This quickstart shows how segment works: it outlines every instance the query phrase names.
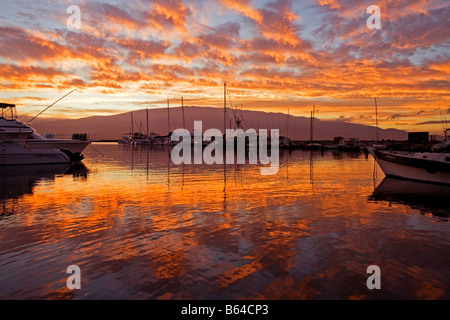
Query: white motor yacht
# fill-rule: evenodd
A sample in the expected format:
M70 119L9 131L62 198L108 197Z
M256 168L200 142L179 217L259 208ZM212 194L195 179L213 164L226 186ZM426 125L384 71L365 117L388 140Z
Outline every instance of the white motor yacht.
M15 104L10 104L0 103L0 109L1 113L0 120L0 139L2 140L16 142L25 144L27 148L32 150L53 149L65 150L74 155L79 156L84 149L90 144L90 141L86 139L59 139L47 138L37 133L35 129L17 119Z
M61 151L56 149L32 149L26 148L26 146L17 142L5 141L1 140L0 143L0 166L19 165L44 164L65 164L70 163L70 159L68 155Z

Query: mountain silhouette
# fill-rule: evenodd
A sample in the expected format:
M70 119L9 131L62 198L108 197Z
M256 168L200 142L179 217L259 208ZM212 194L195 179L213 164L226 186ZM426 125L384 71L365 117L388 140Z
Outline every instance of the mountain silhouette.
M88 133L93 140L116 140L131 131L131 113L133 118L133 130L145 133L147 129L146 110L142 109L110 116L98 116L76 119L59 119L37 118L30 124L41 134L49 133L61 136L68 136L74 133ZM299 116L290 116L288 121L288 114L245 110L233 110L227 107L227 128L230 128L230 119L232 128L235 128L235 117L240 118L244 130L250 128L257 129L278 129L281 136L287 135L294 140L310 140L310 118ZM331 140L336 136L341 136L345 138L359 138L363 140L376 140L376 127L340 121L322 120L316 118L314 122L314 140ZM210 128L216 128L223 131L224 123L223 116L224 112L223 108L184 106L186 129L193 131L194 121L202 121L203 130ZM163 135L168 135L168 115L167 108L148 109L149 131ZM169 109L170 117L170 131L183 127L182 107L174 107ZM380 139L407 140L407 132L396 129L380 129L378 134Z

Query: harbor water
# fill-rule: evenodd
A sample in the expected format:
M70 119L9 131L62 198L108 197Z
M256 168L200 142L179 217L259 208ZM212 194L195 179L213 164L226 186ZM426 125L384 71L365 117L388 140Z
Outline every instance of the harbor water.
M363 153L315 152L299 150L280 150L280 165L277 175L262 176L258 165L175 165L167 148L99 143L85 149L83 163L75 165L11 167L0 168L0 192L2 204L0 219L0 299L232 299L450 299L450 260L449 187L445 187L385 178L371 156ZM81 271L81 289L72 290L67 287L67 267L77 265ZM369 289L367 268L373 264L381 268L380 289Z

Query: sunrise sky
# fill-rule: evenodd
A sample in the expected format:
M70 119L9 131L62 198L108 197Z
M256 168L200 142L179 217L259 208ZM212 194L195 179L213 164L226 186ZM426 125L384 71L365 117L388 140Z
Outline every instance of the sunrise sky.
M164 107L169 97L173 106L179 106L183 96L187 105L220 107L223 103L223 82L227 83L232 103L247 109L279 112L308 117L313 104L317 105L316 117L375 125L374 96L378 99L380 127L413 131L428 131L442 135L440 108L450 117L450 3L443 0L381 0L359 1L337 0L278 0L272 1L244 0L66 1L0 1L0 101L17 104L20 115L34 115L71 90L78 89L44 114L48 117L78 118L94 115L110 115L138 109ZM365 23L370 16L366 11L371 4L381 8L381 30L369 29ZM81 29L68 29L67 19L72 15L66 11L70 5L78 5L81 11Z

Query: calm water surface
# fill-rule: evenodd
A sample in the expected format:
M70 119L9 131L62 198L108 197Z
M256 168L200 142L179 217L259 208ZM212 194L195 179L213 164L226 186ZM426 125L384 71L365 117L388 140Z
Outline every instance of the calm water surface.
M296 151L282 153L279 173L273 176L260 176L260 165L184 165L177 166L171 163L169 151L159 148L133 147L114 144L95 144L85 150L84 166L62 166L15 168L0 168L0 190L2 205L0 220L0 299L344 299L450 299L450 259L449 188L386 179L371 157L361 154ZM66 268L77 264L81 269L81 290L68 290ZM381 290L367 290L368 265L378 265L381 269Z

